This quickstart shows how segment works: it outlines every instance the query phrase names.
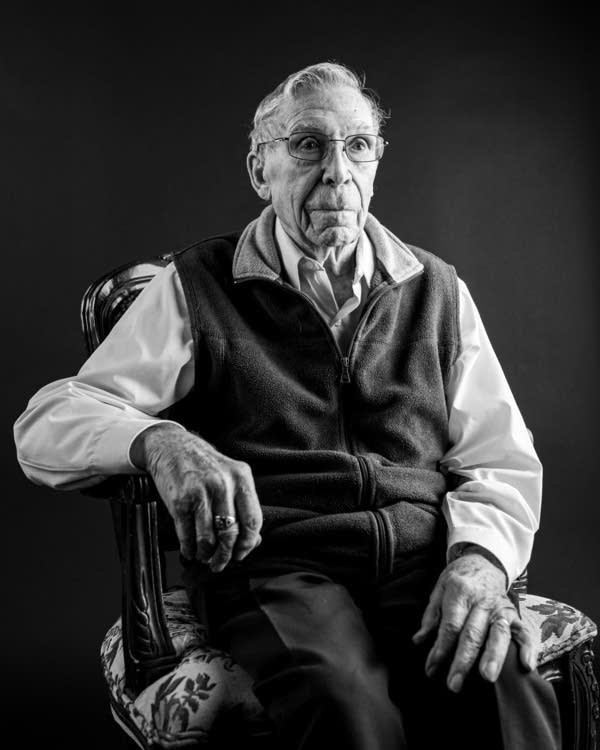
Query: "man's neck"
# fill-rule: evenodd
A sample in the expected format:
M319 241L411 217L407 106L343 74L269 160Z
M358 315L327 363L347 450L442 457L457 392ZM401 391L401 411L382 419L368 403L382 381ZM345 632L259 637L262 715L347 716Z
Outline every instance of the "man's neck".
M332 254L327 258L323 264L332 287L335 299L339 307L343 306L347 299L352 296L353 292L352 288L355 274L356 262L356 253L354 252L350 258L336 268L332 259Z
M356 251L358 242L354 242L353 244L344 246L324 248L323 250L317 250L318 254L317 260L323 264L327 271L328 275L339 276L347 275L349 273L353 276L356 263Z

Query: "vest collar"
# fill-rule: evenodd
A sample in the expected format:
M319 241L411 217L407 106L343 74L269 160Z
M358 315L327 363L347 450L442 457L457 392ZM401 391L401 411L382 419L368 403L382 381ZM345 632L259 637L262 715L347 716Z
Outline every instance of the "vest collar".
M262 278L281 282L282 270L280 257L275 241L275 211L269 204L259 216L246 227L239 238L233 260L232 274L235 282L253 278ZM423 266L408 247L375 219L372 215L368 214L365 226L365 230L374 247L375 257L383 266L393 283L405 281L423 271Z

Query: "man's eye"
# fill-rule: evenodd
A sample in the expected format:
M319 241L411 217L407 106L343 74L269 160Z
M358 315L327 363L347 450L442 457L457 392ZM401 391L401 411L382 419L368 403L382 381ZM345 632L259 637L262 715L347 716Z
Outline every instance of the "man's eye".
M316 152L320 150L320 143L315 137L311 136L305 136L298 140L295 146L296 150L298 150L307 153L312 153Z
M347 143L347 148L351 151L355 153L363 153L372 150L373 146L371 140L365 137L361 136L357 136L350 139Z

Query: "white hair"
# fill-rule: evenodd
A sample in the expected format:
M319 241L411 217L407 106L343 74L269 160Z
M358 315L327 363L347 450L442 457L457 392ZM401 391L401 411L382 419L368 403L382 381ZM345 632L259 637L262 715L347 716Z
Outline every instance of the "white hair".
M290 75L260 102L254 116L252 129L250 133L251 150L256 153L258 144L269 139L272 135L269 131L268 125L276 116L285 100L295 98L302 92L318 89L328 86L342 86L349 87L359 92L364 98L370 107L377 132L379 132L384 122L390 116L380 107L378 98L375 92L365 86L365 75L360 76L349 68L336 62L324 62L309 66Z

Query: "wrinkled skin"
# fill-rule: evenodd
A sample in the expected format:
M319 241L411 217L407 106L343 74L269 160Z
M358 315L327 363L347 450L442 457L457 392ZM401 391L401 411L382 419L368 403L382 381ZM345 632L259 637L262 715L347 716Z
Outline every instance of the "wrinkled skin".
M189 560L196 559L208 563L213 572L221 572L232 559L240 561L261 542L262 511L255 489L251 471L247 464L226 457L197 435L171 424L159 424L140 434L133 443L131 454L133 462L152 476L158 491L173 519L182 555ZM238 521L225 531L215 532L214 515L233 516Z
M531 634L519 617L517 611L506 595L506 580L504 572L474 550L448 563L437 582L423 616L420 629L413 637L415 643L422 643L437 634L424 667L429 677L437 672L441 666L451 661L447 676L448 688L454 692L460 691L465 677L479 657L479 672L484 679L493 682L499 677L512 637L518 645L520 661L527 671L534 669L537 662L537 655Z
M335 274L344 266L352 263L356 242L367 218L378 162L355 163L348 159L340 142L331 143L327 156L320 162L309 162L291 158L286 143L278 142L262 146L257 153L249 153L247 165L252 185L261 198L271 201L274 209L286 232L307 255L323 262L328 259ZM323 133L332 138L343 138L351 134L366 133L377 134L370 106L358 92L346 87L332 87L308 92L282 107L277 120L269 125L273 138L284 137L294 132L315 131Z

